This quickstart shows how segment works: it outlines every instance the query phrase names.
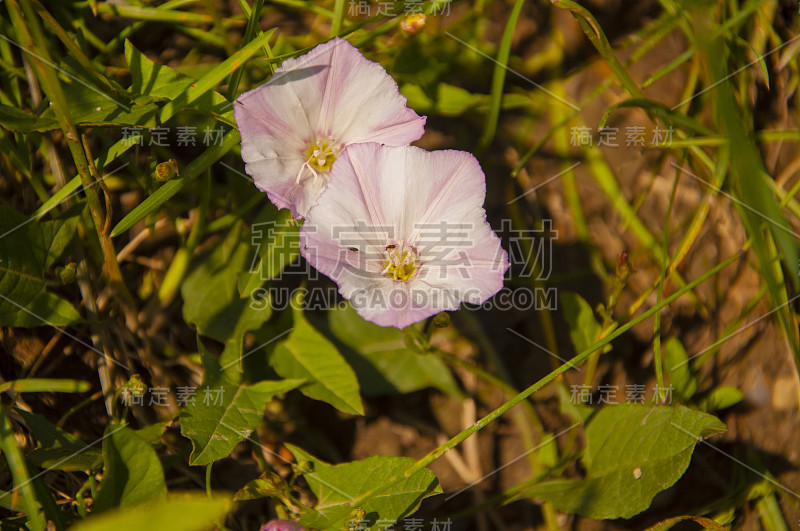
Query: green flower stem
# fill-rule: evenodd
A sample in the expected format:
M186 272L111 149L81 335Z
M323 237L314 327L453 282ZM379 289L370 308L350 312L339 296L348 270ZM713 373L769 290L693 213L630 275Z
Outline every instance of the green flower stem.
M513 397L520 392L511 385L511 378L499 354L483 330L478 320L470 312L462 312L462 317L468 321L467 326L477 337L479 346L486 355L490 363L494 365L501 378L495 376L477 366L439 349L433 351L449 363L466 369L485 381L503 391L508 398ZM523 404L524 411L515 411L514 420L518 426L523 443L528 451L528 459L532 472L536 476L542 472L542 467L538 460L539 452L535 449L537 443L531 434L535 431L541 434L544 430L542 423L532 404L526 400ZM555 516L555 510L550 502L543 502L542 509L547 528L552 531L558 531L558 526Z
M450 450L474 434L479 431L571 368L580 364L584 361L595 351L605 346L615 339L701 284L741 258L741 252L729 257L701 276L666 298L659 304L647 310L637 317L620 327L574 357L475 423L429 453L403 472L391 477L382 485L350 501L351 506L358 507L371 497L379 495L400 479L409 477L426 467Z

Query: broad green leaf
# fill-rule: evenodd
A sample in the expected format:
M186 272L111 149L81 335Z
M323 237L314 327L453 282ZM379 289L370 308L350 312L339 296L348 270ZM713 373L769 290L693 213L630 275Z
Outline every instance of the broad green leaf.
M22 417L26 425L36 439L37 448L27 454L27 458L34 464L41 467L70 471L83 471L97 469L102 463L102 454L99 448L90 447L73 435L62 430L48 421L43 416L20 409L15 410Z
M346 347L339 350L356 373L363 395L374 396L389 394L407 393L428 387L434 387L453 396L459 396L460 392L447 365L437 356L419 354L407 348L403 332L392 327L380 327L361 318L351 306L347 305L345 309L329 310L329 324L332 334Z
M130 101L124 101L97 92L77 82L63 85L64 95L69 105L71 118L75 125L84 126L130 126L151 127L155 126L155 118L158 108L154 103L140 104ZM56 119L55 111L50 106L40 115L44 119Z
M63 326L80 321L81 317L69 302L45 290L45 271L55 255L60 254L67 241L71 239L77 223L77 218L33 223L23 215L0 206L0 326L19 327L32 327L48 325Z
M241 501L270 497L276 498L284 502L288 505L292 504L291 499L291 488L283 478L274 472L265 472L260 477L249 482L234 494L234 500Z
M224 381L207 384L198 390L194 403L190 403L180 414L181 433L192 441L193 450L189 460L190 465L204 465L225 457L230 454L237 443L250 435L262 418L266 403L277 394L284 393L299 386L303 380L264 381L251 385L233 385Z
M565 385L559 385L556 390L559 401L559 408L560 412L567 415L577 422L587 423L586 422L596 410L593 408L579 401L574 400L572 395Z
M622 404L604 406L592 417L586 430L587 446L583 461L587 476L581 480L557 480L544 482L527 489L526 495L552 502L558 510L597 519L629 518L647 509L655 495L674 484L685 472L698 439L723 432L726 428L716 417L681 406L651 406L640 404Z
M564 314L570 329L570 336L574 345L576 352L581 352L595 344L602 330L600 325L597 321L591 308L587 302L576 293L567 292L560 295L561 303L564 310Z
M188 493L184 494L171 494L167 499L148 503L135 507L116 510L97 516L92 516L74 525L70 531L191 531L195 531L215 528L216 522L223 520L231 505L229 497L217 494L210 497L205 494Z
M407 98L407 105L419 113L428 113L432 111L434 107L434 103L420 86L412 83L405 83L400 89L401 94Z
M223 375L220 360L206 348L202 341L200 336L198 334L197 341L198 349L203 367L204 371L204 380L209 381L216 381ZM239 380L236 379L231 382L234 383Z
M162 444L161 437L165 430L168 422L161 422L146 426L133 432L142 440L151 446L156 448Z
M181 286L181 293L184 301L183 316L186 322L196 326L199 333L225 343L231 340L239 340L246 331L256 329L268 320L271 314L271 306L255 309L249 299L241 299L238 294L237 281L239 274L246 268L249 254L249 245L242 242L237 244L231 257L226 262L224 246L219 245L211 252L200 258Z
M269 359L269 363L279 375L285 378L301 378L310 382L299 389L302 393L311 398L324 401L346 413L363 415L364 411L359 392L359 385L355 374L334 345L308 323L303 314L301 301L296 300L293 304L294 327L287 340L276 347Z
M103 441L104 474L93 507L97 513L117 507L128 507L150 501L159 501L165 499L167 492L162 465L154 450L131 429L125 426L111 423L106 429Z
M322 529L338 529L354 508L349 505L350 501L377 488L382 487L388 478L400 474L414 464L414 459L406 457L371 457L354 462L332 465L321 461L298 447L286 444L298 461L310 461L312 471L303 475L318 499L314 513L309 513L300 520L304 525ZM427 469L423 469L408 477L395 482L386 490L375 496L368 497L360 507L365 511L366 529L377 529L376 520L395 521L414 512L424 499L442 492L435 474Z
M440 83L437 87L437 109L441 114L449 116L455 116L463 113L486 97L483 95L471 93L463 88L445 83Z
M666 343L664 347L664 367L674 391L679 398L685 401L690 399L698 389L698 380L697 375L693 374L685 350L680 341L676 338L670 338Z
M721 385L713 389L709 395L700 403L701 408L707 411L716 411L725 409L739 403L743 398L743 393L737 388L730 386Z
M40 132L47 131L60 128L57 120L53 118L45 118L28 113L21 109L5 105L0 105L0 125L4 129L15 132L28 133L35 131Z
M127 39L125 45L125 56L131 71L132 83L129 89L132 93L143 96L138 100L174 100L179 98L196 83L197 79L176 71L168 66L158 64L152 61L134 47ZM194 98L191 104L191 109L210 112L222 118L232 113L232 107L226 98L214 90L210 90ZM170 117L163 115L159 118L165 122Z
M239 279L239 293L242 298L249 298L253 292L267 281L276 277L283 269L287 265L294 261L299 254L299 230L301 225L293 220L290 210L286 209L275 213L274 221L255 224L251 227L251 236L259 238L254 263L250 270L242 273Z
M129 66L132 83L129 89L133 94L150 96L154 98L167 98L174 99L191 85L194 80L177 72L168 66L156 64L138 50L126 39L124 44L125 52L125 57Z

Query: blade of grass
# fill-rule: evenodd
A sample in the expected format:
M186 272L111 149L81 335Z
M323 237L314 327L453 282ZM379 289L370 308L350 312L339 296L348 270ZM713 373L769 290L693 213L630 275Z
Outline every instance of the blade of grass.
M243 43L245 44L251 41L258 25L259 18L263 7L264 0L255 0L253 8L248 15L248 24L245 33ZM232 100L236 97L238 88L244 69L241 68L234 71L230 78L227 96L228 100ZM267 53L267 57L271 57L271 51L267 42L265 42L265 50ZM247 6L247 0L242 0L242 7Z
M482 418L470 427L464 430L417 461L406 470L387 479L384 484L361 495L350 502L353 507L358 507L366 500L381 493L387 489L395 482L403 478L407 478L431 464L445 453L485 427L565 372L571 368L580 364L584 361L595 351L602 348L621 335L662 309L741 258L741 254L737 253L724 260L698 278L663 300L660 304L654 306L612 332L565 363Z
M489 147L495 136L498 122L508 61L509 61L511 45L515 28L525 0L516 0L505 26L498 51L492 78L490 106L483 132L479 140L478 149L479 153Z
M332 22L331 23L331 29L330 33L331 37L338 35L341 31L342 25L344 20L345 12L345 0L335 0Z
M752 139L748 134L749 129L741 118L742 110L737 107L725 69L728 55L723 41L719 38L708 40L707 20L698 13L695 19L701 39L700 46L705 56L715 97L717 120L726 136L730 139L730 150L733 185L731 191L735 198L749 208L742 208L738 202L736 206L745 227L753 242L753 249L760 264L760 272L768 288L773 306L778 309L777 315L793 354L796 369L800 371L800 343L797 336L797 328L786 301L788 296L780 264L773 262L774 253L771 249L773 240L783 256L782 261L790 275L789 281L796 289L798 285L798 257L797 246L791 230L778 204L764 180L769 178L760 155ZM764 228L764 220L757 213L773 221Z
M22 506L28 518L27 525L34 531L43 531L47 524L43 516L39 511L40 505L37 500L24 455L17 445L5 408L0 408L0 448L6 460L13 479L15 487L13 492L19 492L22 498Z
M159 114L160 123L165 123L177 113L187 107L198 98L216 86L236 69L241 68L245 62L256 53L258 47L269 40L276 30L272 29L260 35L231 57L218 65L201 78L184 94L172 100L162 108ZM38 219L54 208L77 190L81 185L80 177L76 177L59 190L33 213L32 217ZM100 168L105 166L131 148L133 144L128 139L122 138L110 147L102 158L95 161L96 166ZM289 54L284 56L276 57L272 61L279 61L296 54Z
M94 186L95 180L85 151L77 131L70 117L69 109L57 73L52 66L39 21L30 3L23 4L25 11L24 19L17 0L9 0L7 4L9 13L17 31L17 35L23 48L28 53L32 52L29 58L36 72L43 90L50 100L72 156L85 191L93 223L101 244L105 263L105 269L111 284L126 302L132 300L122 277L113 244L104 229L106 225L106 216Z
M29 378L25 379L11 381L0 384L0 393L8 391L19 393L50 392L62 392L66 393L87 392L91 387L89 382L77 380L65 379L51 379Z
M552 4L560 8L569 10L581 28L615 75L624 89L634 98L645 98L644 94L617 58L604 32L591 13L579 4L569 0L551 0Z
M207 14L195 13L185 11L173 10L123 4L110 4L105 2L97 5L97 13L101 15L114 15L133 20L154 21L170 23L187 24L212 24L214 20L213 16ZM245 21L232 19L225 19L223 22L239 24Z

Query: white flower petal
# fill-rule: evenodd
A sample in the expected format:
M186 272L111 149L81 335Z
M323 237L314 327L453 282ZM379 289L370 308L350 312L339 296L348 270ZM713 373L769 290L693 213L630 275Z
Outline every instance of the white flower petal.
M488 223L482 206L485 196L485 178L476 160L469 154L456 151L428 152L416 147L390 147L369 143L352 145L339 158L332 168L331 184L311 211L301 232L302 252L313 266L336 281L342 293L364 318L384 326L403 327L439 312L456 309L463 300L480 305L500 289L509 264L507 255ZM411 258L416 266L410 274L398 256ZM392 277L385 276L386 269L394 267Z
M406 99L400 95L395 82L379 64L369 61L347 41L337 38L315 48L299 58L286 60L266 84L240 96L234 104L234 114L242 139L242 154L247 170L261 190L265 190L276 205L291 208L295 217L304 217L327 184L330 172L325 169L311 170L306 163L311 149L328 141L334 154L354 142L372 141L398 145L408 144L422 136L425 120L406 107ZM264 163L269 159L275 163Z

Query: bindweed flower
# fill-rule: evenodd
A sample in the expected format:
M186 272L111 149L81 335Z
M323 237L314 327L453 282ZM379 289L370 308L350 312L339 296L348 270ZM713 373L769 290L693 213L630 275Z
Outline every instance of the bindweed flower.
M318 46L299 58L286 60L266 84L240 96L234 104L234 114L242 139L242 157L246 164L246 170L259 189L266 192L273 203L280 208L290 208L295 218L304 217L328 183L331 168L335 160L348 145L364 142L375 142L395 146L407 145L423 135L425 119L406 107L406 98L400 94L396 83L379 64L368 60L354 47L344 39L336 38Z
M260 531L305 531L304 527L295 521L286 519L276 519L270 521L262 526Z
M457 309L462 301L480 305L502 288L505 270L509 267L508 257L487 221L483 205L486 191L484 175L476 159L468 153L450 150L430 152L412 146L390 147L368 143L349 146L333 167L330 187L321 195L317 204L310 212L300 234L300 250L310 264L337 283L341 294L348 299L362 317L379 325L402 328L443 311Z

